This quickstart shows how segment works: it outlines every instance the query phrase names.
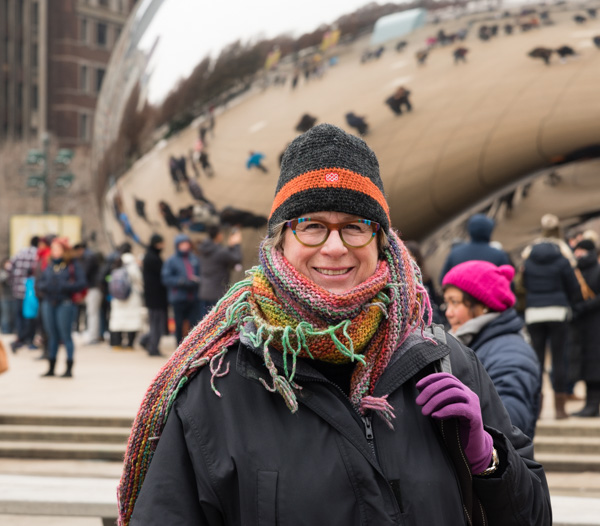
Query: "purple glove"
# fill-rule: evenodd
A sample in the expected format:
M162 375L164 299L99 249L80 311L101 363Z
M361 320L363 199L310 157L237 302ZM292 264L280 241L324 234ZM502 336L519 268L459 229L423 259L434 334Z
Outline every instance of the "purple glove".
M415 402L422 407L422 413L435 419L443 420L451 418L457 418L459 422L459 430L461 443L473 474L482 473L491 463L493 447L493 438L484 430L479 399L477 395L455 377L447 373L436 373L425 377L415 385L420 392Z

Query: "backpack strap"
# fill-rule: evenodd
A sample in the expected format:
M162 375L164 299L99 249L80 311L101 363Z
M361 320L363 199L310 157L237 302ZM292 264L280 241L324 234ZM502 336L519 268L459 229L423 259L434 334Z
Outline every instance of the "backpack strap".
M453 463L461 491L463 509L468 526L484 526L488 524L485 511L473 489L473 482L471 470L464 453L462 444L460 443L459 422L457 418L435 421L440 432L442 440ZM457 346L448 342L447 334L442 325L432 325L428 331L433 338L447 346L456 348ZM433 364L435 372L444 372L452 374L450 353Z

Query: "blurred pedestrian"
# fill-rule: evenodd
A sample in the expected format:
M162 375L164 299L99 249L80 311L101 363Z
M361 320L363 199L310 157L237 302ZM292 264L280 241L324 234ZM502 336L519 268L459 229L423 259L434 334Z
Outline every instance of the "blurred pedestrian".
M262 161L266 156L260 152L250 151L246 164L247 169L249 170L253 168L256 168L266 174L268 171L267 167L262 164Z
M454 63L457 64L460 62L466 63L466 56L469 51L467 48L463 47L457 47L453 52L454 59Z
M417 62L418 66L424 66L426 63L427 57L428 59L429 52L428 50L422 49L423 50L418 50L415 55Z
M515 273L514 267L508 265L498 266L485 261L468 261L452 268L445 276L443 282L445 313L451 328L451 333L474 351L489 375L514 425L533 439L540 406L541 384L540 367L536 354L523 337L524 322L514 309L515 297L511 289L511 283Z
M555 51L560 58L561 63L565 62L566 57L572 56L576 56L577 54L573 48L571 46L563 45L555 50Z
M161 337L166 333L167 325L168 309L167 288L163 285L161 276L163 265L163 261L161 257L161 253L164 248L164 240L162 236L158 234L153 234L150 240L148 248L143 260L143 269L144 295L145 305L148 310L149 331L142 339L142 344L145 348L150 356L160 356L159 345Z
M63 342L67 355L67 366L63 377L71 377L74 361L74 354L75 350L72 336L74 313L74 307L72 296L86 287L85 274L79 263L71 259L69 242L65 237L53 239L50 248L51 252L49 263L38 279L37 288L42 294L42 317L48 339L48 351L49 369L43 376L49 377L55 375L55 368L59 344Z
M357 115L352 112L348 112L345 116L346 121L349 126L357 130L360 135L363 136L367 134L369 130L368 129L368 125L365 118Z
M102 297L101 282L102 280L101 271L103 263L103 257L101 253L88 248L86 243L84 243L84 252L82 258L82 263L84 270L88 287L85 297L86 327L85 340L87 344L96 344L100 342L102 338L101 333L101 313Z
M34 328L33 324L26 323L22 313L23 309L23 301L25 293L25 279L35 270L37 262L37 249L39 241L39 236L33 236L30 241L30 246L22 249L10 260L10 280L12 289L13 305L13 313L17 339L10 343L12 351L15 352L23 345L33 346L33 339L34 335L32 331Z
M143 278L140 267L134 255L130 251L122 254L116 263L116 267L112 270L109 283L109 291L111 295L110 316L109 320L110 344L115 350L132 350L138 332L142 330L144 321L143 292ZM117 295L114 286L117 280L121 281L118 287L124 293ZM125 334L127 341L122 341Z
M175 254L168 259L163 266L161 274L163 283L167 288L169 302L173 309L175 320L175 329L177 346L184 339L184 324L188 324L188 330L194 327L199 320L200 306L198 295L200 277L200 267L198 258L191 251L192 247L190 238L185 234L180 234L175 239Z
M592 40L595 46L599 49L600 49L600 35L596 35L598 36L594 36Z
M580 377L586 382L586 402L583 409L573 414L573 416L584 417L600 417L600 333L597 329L600 325L600 266L598 262L598 253L597 248L593 241L588 239L583 239L575 247L574 254L577 259L577 264L587 287L589 287L588 299L573 305L573 314L574 344L579 347L581 358L580 369Z
M173 212L169 204L163 201L158 202L159 212L163 218L166 224L170 227L174 227L180 231L182 230L179 221Z
M409 97L411 92L403 86L399 86L396 90L392 96L388 97L385 102L396 115L402 115L402 106L406 106L405 107L408 112L412 111L412 106L410 102Z
M225 293L229 285L231 269L242 262L241 244L242 240L241 229L233 227L225 245L224 244L224 234L219 226L208 227L208 238L202 242L198 248L200 267L200 286L199 290L200 306L200 319L205 316Z
M173 183L177 192L181 192L181 179L178 161L173 155L171 155L168 162L169 172Z
M532 50L527 54L532 58L538 58L543 60L546 65L550 65L550 59L554 51L550 48L538 47Z
M10 260L6 258L0 262L0 332L4 334L11 334L13 331L13 300L10 279Z
M555 412L555 419L567 418L565 407L568 394L568 335L571 306L582 301L581 289L572 265L576 265L575 259L566 243L561 239L558 218L552 214L547 214L542 217L542 235L523 251L523 285L526 291L525 321L532 345L537 355L542 374L544 370L546 347L549 342L552 359L552 382L554 390Z
M440 276L440 283L442 282L445 275L451 268L466 261L475 260L479 260L488 261L498 266L510 264L510 260L505 251L490 246L490 242L495 224L494 220L482 214L475 214L469 218L467 225L467 230L470 237L470 241L458 244L453 246L443 266Z

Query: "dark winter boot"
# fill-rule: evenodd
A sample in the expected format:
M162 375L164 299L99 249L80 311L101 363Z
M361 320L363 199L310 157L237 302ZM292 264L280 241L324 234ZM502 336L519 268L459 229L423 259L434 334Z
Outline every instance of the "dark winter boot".
M586 382L586 403L583 409L578 412L572 414L572 416L581 417L600 417L600 384Z
M54 359L55 360L50 359L49 362L49 368L47 372L43 375L41 376L46 377L50 377L55 376L54 369L55 371L56 360Z
M67 360L66 365L67 363L67 367L65 372L61 377L65 378L69 378L72 377L72 374L73 360Z
M567 393L555 393L555 419L559 420L568 418L568 415L565 410L565 406L568 395Z

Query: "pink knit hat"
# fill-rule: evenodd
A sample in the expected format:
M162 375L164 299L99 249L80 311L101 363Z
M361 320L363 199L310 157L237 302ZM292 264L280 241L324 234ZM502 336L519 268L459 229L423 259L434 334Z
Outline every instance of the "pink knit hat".
M462 263L452 268L445 276L442 283L443 286L452 285L469 294L493 311L501 312L513 306L516 300L515 296L511 290L510 285L515 273L514 267L507 265L498 266L486 261L472 260Z

